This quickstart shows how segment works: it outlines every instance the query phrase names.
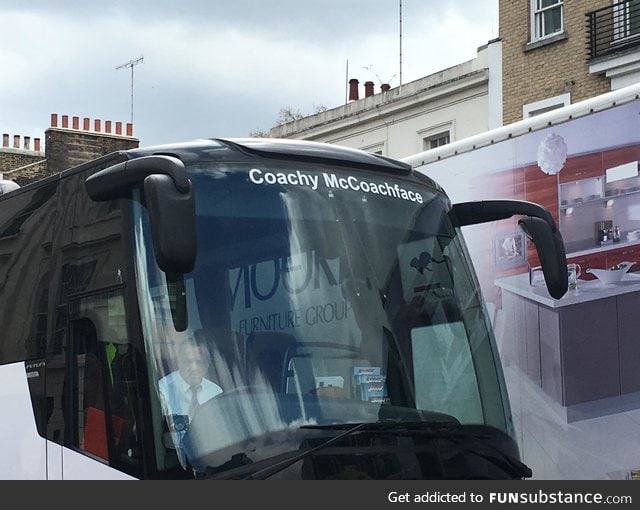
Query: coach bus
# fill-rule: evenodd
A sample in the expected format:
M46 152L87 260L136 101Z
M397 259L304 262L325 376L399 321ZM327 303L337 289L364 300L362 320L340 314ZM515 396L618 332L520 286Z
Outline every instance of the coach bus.
M496 343L480 288L463 237L463 227L508 218L516 219L539 253L549 294L559 299L567 290L566 260L561 234L547 209L526 201L482 201L453 204L438 184L405 163L374 154L320 143L265 139L206 139L116 152L22 187L6 185L0 195L0 479L523 479L532 471L521 462ZM185 362L199 368L217 390L188 411L171 408L161 382L168 374L180 373L180 349L191 342L207 355Z

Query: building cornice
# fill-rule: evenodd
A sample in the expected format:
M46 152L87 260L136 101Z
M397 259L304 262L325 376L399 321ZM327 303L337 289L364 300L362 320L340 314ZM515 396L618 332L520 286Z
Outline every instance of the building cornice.
M470 69L464 74L459 73L461 65L383 92L307 117L275 127L270 130L270 136L277 138L310 138L329 135L335 131L341 131L377 118L398 115L408 110L414 110L442 99L451 102L458 101L456 94L469 89L488 86L489 76L489 68Z

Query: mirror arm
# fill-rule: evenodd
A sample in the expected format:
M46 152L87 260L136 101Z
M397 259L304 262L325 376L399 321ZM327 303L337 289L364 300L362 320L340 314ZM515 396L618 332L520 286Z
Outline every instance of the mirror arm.
M455 225L459 227L498 220L507 219L515 215L521 215L537 217L545 221L554 233L558 232L558 228L554 219L550 212L545 208L533 202L521 200L488 200L484 201L477 201L463 202L455 204L452 209L452 219Z
M535 203L521 200L489 200L464 202L453 205L449 215L454 226L459 227L507 219L515 215L524 216L517 222L530 240L535 244L542 268L547 289L550 295L556 299L560 299L568 291L568 280L566 254L562 236L552 215L547 209Z
M183 162L176 157L165 155L151 155L122 162L99 171L87 178L85 182L85 187L89 196L95 201L100 202L129 197L132 189L139 187L148 175L159 174L167 175L171 177L177 191L183 194L188 194L191 190L191 184L188 178Z
M167 155L151 155L119 163L103 169L85 179L85 190L94 201L101 202L131 197L132 189L141 188L144 192L145 204L149 212L154 250L159 267L166 273L187 273L192 271L195 263L196 255L195 198L184 164L180 159Z

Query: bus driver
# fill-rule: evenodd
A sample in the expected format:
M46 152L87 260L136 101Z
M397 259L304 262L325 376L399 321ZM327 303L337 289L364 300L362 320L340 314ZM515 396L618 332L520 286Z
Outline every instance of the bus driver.
M187 417L190 422L197 407L222 392L222 387L205 377L210 363L210 359L208 349L204 344L193 341L185 341L179 346L177 356L177 370L170 373L158 381L165 414L174 416L174 422L176 416Z

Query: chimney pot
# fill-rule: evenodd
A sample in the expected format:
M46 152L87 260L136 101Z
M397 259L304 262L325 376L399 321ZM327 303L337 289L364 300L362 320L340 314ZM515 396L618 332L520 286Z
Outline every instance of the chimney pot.
M116 135L121 135L122 133L122 122L118 121L116 123Z
M41 150L41 142L40 138L35 138L34 141L34 149L36 152L40 152Z
M126 136L131 137L133 137L133 124L131 123L127 123L126 126Z
M62 125L61 127L66 129L67 128L69 127L69 119L68 115L62 115Z
M9 146L9 141L10 135L6 133L4 133L3 136L3 144L2 146L6 148Z
M30 138L29 136L25 136L24 139L24 146L23 146L25 150L30 150Z
M101 131L101 120L99 119L95 119L94 122L94 131L99 132Z
M18 149L20 146L20 135L14 135L14 139L13 148L14 148Z
M390 84L389 84L386 83L381 85L381 90L382 92L386 92L390 90Z
M77 116L73 116L72 119L72 127L74 130L78 130L79 128L79 117Z
M107 133L111 133L112 127L112 123L110 120L106 120L108 121L105 121L105 132Z
M57 127L58 121L58 114L56 113L52 113L51 116L51 127Z
M354 78L349 80L349 101L355 101L359 99L359 95L358 88L359 81L358 80Z
M368 97L374 95L374 82L372 81L368 81L364 83L365 93L365 97Z
M86 116L83 120L83 130L86 131L90 131L90 118L86 118Z

